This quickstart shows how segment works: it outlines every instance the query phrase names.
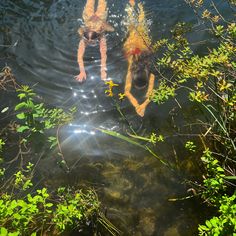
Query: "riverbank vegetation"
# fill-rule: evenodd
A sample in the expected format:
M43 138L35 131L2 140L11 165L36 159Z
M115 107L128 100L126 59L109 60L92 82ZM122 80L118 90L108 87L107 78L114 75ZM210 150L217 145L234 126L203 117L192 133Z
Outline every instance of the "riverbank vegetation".
M154 66L159 79L157 87L150 98L155 104L160 105L170 100L176 101L178 113L182 113L184 108L178 100L184 94L186 103L191 104L192 110L200 114L196 120L185 120L185 124L189 127L190 134L181 133L181 127L177 127L179 136L189 138L184 147L190 151L191 155L200 165L202 179L197 181L187 180L189 190L192 194L179 200L188 199L192 197L199 197L208 206L215 209L215 215L211 218L206 220L204 224L198 224L199 235L236 235L236 194L235 190L236 184L236 95L236 24L235 19L236 1L223 1L219 4L217 1L185 0L195 14L199 25L193 26L189 23L183 22L178 23L171 31L171 37L158 40L152 49L159 55ZM163 142L166 137L155 131L148 137L139 137L130 126L130 132L125 135L109 131L102 131L108 134L142 147L154 155L160 161L173 170L177 170L176 166L161 159L150 149L150 145L158 145L157 139L152 139L161 135ZM196 50L197 42L193 42L194 35L197 34L196 30L206 33L210 39L202 42L201 51ZM220 7L226 8L230 15L225 16L221 13ZM118 103L116 103L119 112L124 117ZM192 129L196 132L191 133ZM144 146L143 141L147 142Z
M106 218L103 213L102 207L95 191L91 189L75 189L71 187L60 187L57 189L49 189L36 181L35 175L37 171L37 165L42 157L42 150L46 150L50 153L58 159L58 167L64 168L65 171L70 171L62 153L59 138L59 131L60 127L67 124L72 121L75 112L75 108L71 108L66 112L59 108L48 108L37 96L33 89L25 85L18 85L9 67L5 67L2 71L1 76L1 88L6 91L9 89L16 94L18 101L13 109L9 107L2 108L1 114L6 116L2 120L6 125L0 129L0 236L35 235L56 235L67 234L73 232L90 235L107 230L111 235L115 235L119 232ZM54 147L56 151L51 151Z
M235 86L236 80L236 25L234 16L235 12L235 2L225 2L228 6L233 11L231 16L223 16L220 12L219 6L211 0L210 6L204 1L187 1L200 21L208 32L213 38L213 46L206 48L204 53L201 56L193 51L191 43L187 38L191 29L188 23L178 23L173 30L171 39L162 39L156 43L156 49L162 50L163 54L158 61L159 70L160 74L166 78L164 70L167 69L172 72L172 79L163 79L169 83L163 91L171 91L171 95L177 96L179 92L186 91L187 97L203 114L203 119L199 118L198 122L199 138L202 144L196 147L202 151L201 159L204 169L202 183L197 183L190 182L194 190L195 194L199 195L208 205L215 207L217 212L215 216L206 221L204 225L199 225L199 235L232 235L236 233L236 205L235 201L236 195L235 189L236 183L235 163L236 163L236 100L236 90ZM158 103L162 102L158 94L163 92L156 90L153 95L153 101Z

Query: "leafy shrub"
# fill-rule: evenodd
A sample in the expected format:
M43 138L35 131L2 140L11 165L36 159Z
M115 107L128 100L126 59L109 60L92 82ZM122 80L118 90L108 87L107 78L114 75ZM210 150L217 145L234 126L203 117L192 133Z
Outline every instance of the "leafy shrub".
M78 191L74 191L64 188L60 188L58 194L49 194L47 188L38 189L33 195L29 193L23 198L8 194L9 193L1 193L0 202L0 222L2 235L6 232L15 234L12 235L32 235L33 233L44 232L51 232L51 234L56 235L75 228L78 229L83 229L84 225L89 224L93 221L96 223L97 218L99 218L100 204L94 191L90 190L84 193L80 190ZM19 175L16 175L15 181L15 185L18 185L19 179ZM24 179L24 175L21 175L21 182L28 183L22 179ZM25 190L25 187L20 190ZM32 186L28 186L28 188Z

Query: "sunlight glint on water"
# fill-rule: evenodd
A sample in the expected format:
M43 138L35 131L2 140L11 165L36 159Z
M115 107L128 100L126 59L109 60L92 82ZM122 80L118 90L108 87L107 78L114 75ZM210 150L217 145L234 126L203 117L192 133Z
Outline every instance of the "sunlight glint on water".
M20 83L35 85L34 89L48 105L66 108L74 106L78 109L75 121L70 125L60 130L60 138L64 155L71 169L71 173L66 173L56 165L57 161L51 157L43 159L40 165L40 175L46 179L45 183L53 188L62 185L82 186L86 184L92 186L97 189L101 200L107 207L107 215L115 225L123 231L125 236L129 235L142 236L183 236L195 235L201 213L198 204L193 201L186 201L173 203L167 202L170 197L186 196L186 188L181 183L181 178L167 169L149 154L129 144L101 133L97 128L102 128L122 133L126 133L129 128L115 108L113 100L105 95L106 86L100 79L100 55L97 47L87 48L85 56L85 64L88 75L87 81L81 85L73 79L79 72L76 58L79 39L77 31L82 24L81 15L86 0L35 1L29 0L20 1L10 0L1 0L2 26L7 29L0 38L0 45L13 45L0 51L6 57L1 57L1 65L9 64ZM122 48L126 35L124 24L126 1L108 1L109 11L109 22L114 26L115 32L107 34L108 50L108 77L121 86L115 92L123 92L124 82L127 67ZM144 5L149 19L150 32L154 42L162 37L168 36L170 28L176 23L184 20L196 24L192 13L182 0L146 0ZM143 120L139 118L127 100L120 105L128 121L139 135L149 136L154 130L166 134L173 128L170 113L171 105L158 106L150 105ZM156 151L165 160L173 161L172 143L179 144L181 150L175 150L181 153L182 141L178 138L173 138L165 143L159 145Z

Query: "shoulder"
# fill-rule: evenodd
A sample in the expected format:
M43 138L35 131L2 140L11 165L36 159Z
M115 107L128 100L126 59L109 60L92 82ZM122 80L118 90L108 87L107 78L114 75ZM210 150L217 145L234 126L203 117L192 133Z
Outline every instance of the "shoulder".
M85 31L85 27L80 27L77 32L78 32L78 34L82 37Z

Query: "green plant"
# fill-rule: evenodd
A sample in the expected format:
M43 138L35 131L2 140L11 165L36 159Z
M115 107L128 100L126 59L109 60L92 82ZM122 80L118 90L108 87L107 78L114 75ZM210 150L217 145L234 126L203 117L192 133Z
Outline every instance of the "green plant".
M36 134L40 137L44 137L45 131L68 123L73 119L73 115L77 109L71 108L68 113L64 112L61 108L57 108L49 109L45 107L44 103L35 102L36 95L30 87L26 86L22 86L16 90L18 92L18 96L21 102L15 106L15 110L18 114L16 116L21 122L17 128L17 132L25 134L25 141L31 140ZM51 142L51 147L56 145L56 137L49 137L47 141Z
M159 80L160 81L157 89L155 89L151 97L152 101L160 105L169 99L183 94L187 94L186 98L194 109L201 109L201 115L197 121L199 133L195 134L202 142L204 146L196 146L193 142L189 141L185 144L185 148L196 155L197 160L199 151L205 150L201 158L201 162L205 168L202 181L194 190L194 195L201 196L204 201L215 207L217 215L206 221L206 224L199 226L199 235L236 235L235 192L232 194L232 190L235 186L236 139L235 135L236 129L236 46L235 42L236 36L236 25L234 12L236 2L227 0L223 1L232 14L223 15L217 1L191 0L184 0L194 11L199 22L203 22L205 26L205 30L214 38L214 44L207 44L203 45L201 54L194 50L192 45L198 43L188 41L188 33L194 29L188 24L183 22L177 23L171 32L173 37L158 40L154 45L153 49L159 52L156 69L158 70ZM176 101L181 110L184 108ZM179 133L182 127L177 126ZM147 139L145 137L138 139Z
M234 236L236 233L236 202L235 204L236 197L236 193L235 193L231 196L225 195L220 198L219 203L219 211L218 209L219 216L215 216L205 222L205 225L199 225L199 235L202 236L208 235L209 236L219 235L218 236L232 235Z
M206 23L206 30L212 33L216 40L215 46L212 48L207 47L203 56L196 53L191 49L191 45L186 36L192 28L184 23L178 23L172 31L172 38L166 39L161 39L154 45L155 49L161 51L161 55L157 62L159 73L163 82L160 82L160 86L154 92L151 98L153 101L159 104L174 96L178 96L178 91L188 93L188 98L194 108L200 108L205 117L199 119L199 130L202 130L199 134L202 140L207 140L207 145L214 145L215 151L221 159L221 165L233 167L235 162L236 150L235 126L236 122L236 89L235 85L236 77L236 69L235 58L236 52L235 39L236 23L234 17L227 21L219 12L215 3L211 0L211 11L208 7L207 1L197 0L186 1L192 8L196 14L202 21ZM235 178L234 172L229 173ZM191 148L188 144L185 148ZM168 74L164 73L168 70Z
M17 125L3 127L4 139L0 139L0 157L4 156L6 150L10 152L14 146L8 144L8 128L15 135L21 138L17 144L19 151L14 159L7 163L3 158L0 164L0 235L24 236L49 235L58 235L75 230L81 232L87 229L96 234L100 225L112 235L117 235L120 233L103 214L101 206L95 191L91 189L85 190L75 190L71 188L61 187L56 191L51 191L47 188L43 187L37 189L34 183L34 173L37 166L29 162L26 165L26 158L21 158L29 154L35 154L31 149L34 142L41 142L44 144L49 141L51 148L57 144L63 161L64 161L60 146L58 135L59 127L72 121L75 108L70 109L67 113L60 109L56 108L52 109L46 108L45 104L36 101L36 94L27 86L21 86L17 90L20 101L15 107L17 121ZM14 168L16 168L14 160L17 160L20 155L21 159L19 169L13 173L11 163L14 163ZM57 127L56 136L51 136L47 137L46 131ZM5 141L8 146L8 150L4 149Z
M58 150L59 148L58 154L60 158L59 164L69 170L69 169L63 155L59 139L59 131L60 127L71 122L73 118L76 111L75 107L70 108L68 112L63 111L63 109L59 108L46 108L45 104L37 101L37 97L35 93L29 86L23 85L16 89L17 95L20 101L15 107L15 111L17 112L16 117L18 121L17 124L17 132L20 137L19 146L20 152L20 156L23 152L21 151L22 147L28 149L29 145L36 152L40 151L39 148L42 148L43 145L48 146L48 143L50 149L57 146ZM53 132L54 135L49 136L47 131ZM57 131L54 130L56 127Z
M194 144L195 143L191 141L187 141L185 144L185 148L191 152L194 152L192 153L196 152L196 148L198 147Z
M205 150L201 159L205 169L203 176L203 182L197 188L197 195L201 195L202 199L210 205L215 207L217 215L206 221L204 225L199 225L199 235L236 235L236 229L235 192L231 195L234 182L236 178L234 168L236 152L235 140L236 96L236 90L235 86L236 76L235 55L236 51L235 42L235 33L236 29L235 18L227 21L219 12L214 1L211 1L211 6L213 10L209 10L206 1L198 0L190 1L186 0L200 19L206 22L208 29L216 38L218 45L205 51L205 55L201 56L193 53L191 49L191 43L185 38L186 30L180 30L181 24L178 25L178 36L174 35L172 39L159 41L158 46L164 50L163 55L158 61L158 65L164 68L169 68L173 74L171 82L176 87L175 94L184 89L188 92L188 98L195 106L200 107L205 115L204 119L199 123L201 132L199 136L203 142ZM198 148L191 142L187 142L184 147L193 152ZM208 146L214 146L214 154L206 147ZM154 94L153 101L157 102L159 94Z
M213 157L212 153L207 149L202 157L202 160L206 169L207 175L203 182L203 189L201 193L203 198L209 203L214 206L218 208L218 216L213 216L210 220L206 220L205 225L199 225L199 235L203 236L206 235L212 236L216 235L220 236L229 235L236 235L236 191L232 195L226 194L226 188L227 186L225 181L226 177L224 173L224 169L220 165L219 161Z
M158 104L162 104L163 103L171 97L173 97L175 96L175 92L176 88L175 85L171 86L168 86L166 82L164 80L162 81L161 81L157 89L154 89L152 94L151 97L152 101Z
M220 166L219 161L215 158L213 157L212 152L208 149L206 150L205 150L201 159L205 166L207 175L205 176L204 177L203 183L204 189L202 192L202 197L207 201L212 204L217 204L220 198L221 194L223 194L226 189L226 185L224 179L225 178L224 169Z
M94 226L100 224L106 224L106 228L113 235L117 235L119 232L104 216L101 211L101 206L96 194L93 190L81 191L83 190L73 190L69 188L61 187L55 192L49 193L48 189L46 188L37 189L35 192L27 194L26 190L30 190L33 186L32 177L32 171L33 165L29 162L24 170L16 172L13 179L10 194L6 192L1 191L0 198L0 235L33 235L44 234L50 231L54 236L73 229L82 230L84 229L86 225L93 223ZM96 232L96 227L92 229ZM1 186L5 186L3 182Z

